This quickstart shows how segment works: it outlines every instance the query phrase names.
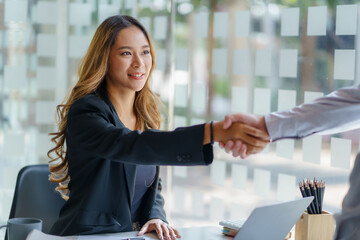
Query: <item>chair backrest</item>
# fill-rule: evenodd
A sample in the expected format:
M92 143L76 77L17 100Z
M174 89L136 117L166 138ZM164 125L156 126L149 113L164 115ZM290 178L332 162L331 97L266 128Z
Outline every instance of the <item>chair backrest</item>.
M43 220L43 232L47 234L54 223L58 218L60 210L65 202L65 200L61 198L60 194L55 191L55 185L48 180L50 172L47 164L41 164L37 165L32 165L26 166L19 171L17 179L11 210L9 218L20 217L31 217Z

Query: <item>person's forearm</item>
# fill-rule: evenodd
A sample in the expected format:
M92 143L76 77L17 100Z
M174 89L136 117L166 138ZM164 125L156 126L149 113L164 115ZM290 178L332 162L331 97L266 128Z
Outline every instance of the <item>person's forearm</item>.
M206 123L204 127L204 132L203 145L209 144L211 140L210 139L210 123Z
M213 140L214 142L225 141L223 140L230 137L226 137L226 133L228 130L223 129L223 121L219 122L213 122L212 130L213 136ZM204 134L203 145L208 144L211 142L211 134L210 123L206 123L204 129Z

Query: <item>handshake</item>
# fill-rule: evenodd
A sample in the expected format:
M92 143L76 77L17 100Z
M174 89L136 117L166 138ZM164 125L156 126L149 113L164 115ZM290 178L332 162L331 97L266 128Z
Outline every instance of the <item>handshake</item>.
M227 115L224 120L216 123L215 122L213 127L214 141L219 142L219 146L225 149L226 153L231 153L235 157L247 158L250 155L258 153L264 150L264 149L271 141L266 126L264 116L259 116L248 114L235 114L231 115Z

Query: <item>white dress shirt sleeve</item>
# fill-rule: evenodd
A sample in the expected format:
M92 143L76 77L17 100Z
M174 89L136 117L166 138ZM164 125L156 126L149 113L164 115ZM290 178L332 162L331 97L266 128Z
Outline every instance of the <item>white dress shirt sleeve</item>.
M330 134L360 128L360 84L355 86L340 89L318 99L311 103L299 105L290 110L271 113L265 116L265 120L268 132L273 141L285 138L302 138L316 133L323 134Z

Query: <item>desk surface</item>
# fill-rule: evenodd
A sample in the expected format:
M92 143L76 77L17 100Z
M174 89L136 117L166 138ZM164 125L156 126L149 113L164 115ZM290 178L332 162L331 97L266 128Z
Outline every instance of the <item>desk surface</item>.
M181 236L182 237L178 240L192 240L196 239L217 240L228 240L232 239L232 238L224 236L221 232L222 227L211 226L213 227L197 227L183 228L179 228L178 230ZM93 235L88 239L90 239L96 236L121 237L136 237L138 232L124 232L120 233L107 234L97 235ZM154 233L149 233L147 234L146 235L147 239L156 240L158 240L157 235ZM86 239L84 235L83 237L67 237L65 238L73 240L82 239Z

